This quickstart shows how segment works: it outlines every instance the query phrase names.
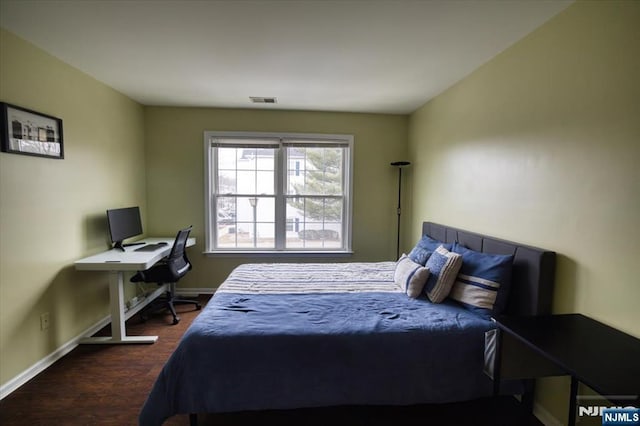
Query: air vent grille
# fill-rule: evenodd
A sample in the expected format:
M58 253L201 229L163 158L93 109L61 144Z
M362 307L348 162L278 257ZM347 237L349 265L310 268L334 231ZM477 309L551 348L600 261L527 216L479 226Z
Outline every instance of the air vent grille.
M251 96L250 99L252 103L256 103L273 104L277 103L277 99L274 97L255 97Z

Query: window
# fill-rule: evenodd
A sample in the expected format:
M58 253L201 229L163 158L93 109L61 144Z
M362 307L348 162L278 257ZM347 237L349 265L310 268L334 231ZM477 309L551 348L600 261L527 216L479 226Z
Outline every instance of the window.
M353 137L349 135L326 135L218 132L205 132L206 174L205 178L206 198L205 202L207 223L206 242L208 252L309 252L346 253L351 251L351 170Z

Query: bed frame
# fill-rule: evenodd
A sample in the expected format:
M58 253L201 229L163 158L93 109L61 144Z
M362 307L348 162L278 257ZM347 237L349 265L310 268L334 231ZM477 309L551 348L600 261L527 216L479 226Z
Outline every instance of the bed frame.
M551 313L552 301L555 279L556 252L529 246L431 222L423 222L422 234L441 241L449 243L457 242L473 250L485 253L514 255L511 285L504 315L523 316L547 315ZM495 333L488 333L486 337L485 358L485 373L493 379L495 356ZM521 402L529 413L533 411L535 381L531 379L524 379L524 392L521 397Z
M551 310L552 298L555 275L555 256L554 252L499 239L465 230L430 222L423 222L422 234L438 240L449 243L457 242L473 250L486 253L515 255L512 272L512 281L506 311L506 315L523 316L532 316L549 314ZM525 408L531 411L533 402L534 380L525 380L522 401ZM198 418L197 414L193 413L189 415L191 425L197 425ZM518 392L523 391L520 386Z
M438 240L449 243L457 242L473 250L486 253L514 255L512 274L512 283L509 294L505 315L524 316L551 314L552 299L555 277L555 252L491 237L460 229L431 222L423 222L422 233Z

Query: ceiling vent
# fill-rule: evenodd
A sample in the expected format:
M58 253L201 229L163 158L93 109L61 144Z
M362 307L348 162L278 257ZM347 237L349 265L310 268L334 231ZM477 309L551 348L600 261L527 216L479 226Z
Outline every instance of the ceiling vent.
M252 103L272 104L273 104L277 103L277 99L274 97L255 97L251 96L250 99Z

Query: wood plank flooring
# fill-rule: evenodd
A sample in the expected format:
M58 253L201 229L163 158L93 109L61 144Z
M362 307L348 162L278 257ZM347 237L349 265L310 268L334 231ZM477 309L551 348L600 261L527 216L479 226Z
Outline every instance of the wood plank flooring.
M159 335L159 341L151 345L81 345L53 365L0 402L0 426L25 425L111 425L118 426L137 425L138 414L159 372L187 328L198 313L189 305L179 306L181 320L178 325L172 326L170 315L153 315L144 323L136 315L127 322L127 335ZM361 425L486 425L542 426L535 417L524 413L515 399L508 397L495 399L491 398L462 403L425 405L406 407L333 407L329 408L205 415L198 415L199 425L252 425L271 424L300 426L338 424ZM188 415L171 417L165 425L189 425ZM202 305L206 304L209 296L201 296ZM109 325L98 334L109 334Z

